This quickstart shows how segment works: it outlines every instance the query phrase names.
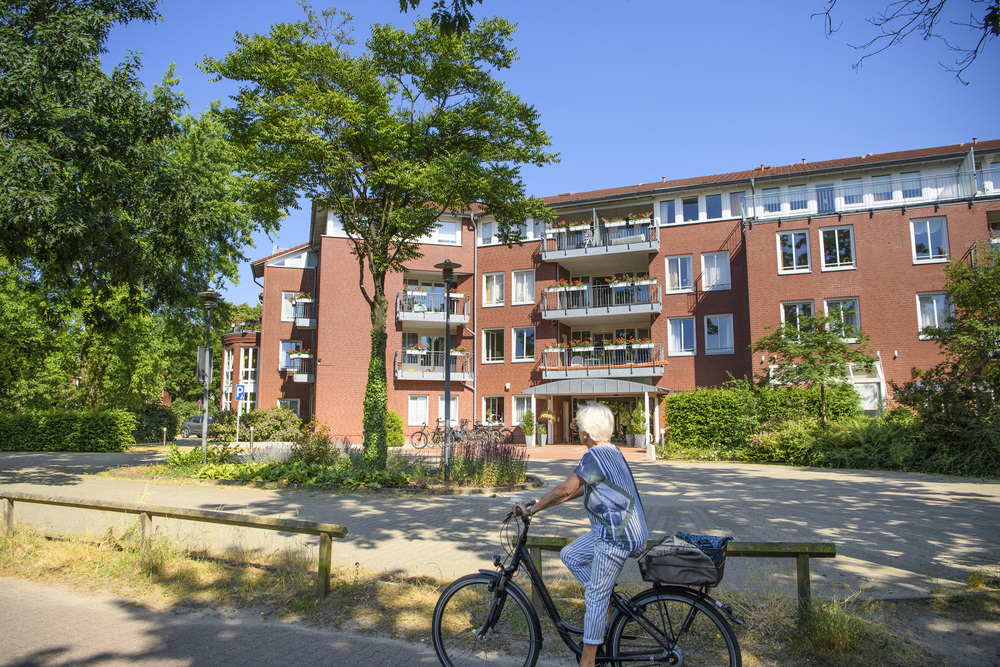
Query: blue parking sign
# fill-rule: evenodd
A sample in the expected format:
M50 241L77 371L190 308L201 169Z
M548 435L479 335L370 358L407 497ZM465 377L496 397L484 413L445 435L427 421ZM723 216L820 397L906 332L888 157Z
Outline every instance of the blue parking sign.
M243 401L245 394L245 385L236 385L235 390L235 401Z

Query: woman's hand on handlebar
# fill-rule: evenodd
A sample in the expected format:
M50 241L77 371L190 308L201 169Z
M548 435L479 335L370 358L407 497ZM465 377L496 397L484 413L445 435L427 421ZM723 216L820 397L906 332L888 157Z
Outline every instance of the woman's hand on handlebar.
M511 507L511 514L518 517L531 516L531 509L538 500L533 500L525 502L518 502Z

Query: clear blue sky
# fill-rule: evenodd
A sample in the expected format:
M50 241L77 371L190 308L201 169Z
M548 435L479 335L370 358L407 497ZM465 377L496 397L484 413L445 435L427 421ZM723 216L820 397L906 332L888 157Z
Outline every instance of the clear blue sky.
M679 2L675 0L486 0L473 10L477 17L499 14L520 25L514 41L521 59L504 75L510 89L537 108L562 162L542 169L530 168L524 173L529 193L542 196L742 170L762 164L778 165L965 142L1000 138L1000 94L996 74L1000 60L998 40L964 76L972 83L965 87L938 63L954 61L941 41L922 41L916 36L852 69L860 54L849 46L866 41L873 29L864 20L889 0L839 0L840 33L825 38L822 19L810 15L825 8L825 0ZM142 78L150 88L173 61L192 113L199 113L234 90L224 83L212 83L196 66L205 54L220 57L232 50L234 33L265 33L273 23L300 19L303 10L292 0L165 0L159 9L164 20L155 24L135 24L112 31L105 64L119 61L127 49L142 52ZM373 23L411 24L415 14L400 14L397 0L345 0L335 7L354 14L355 38L362 45ZM274 240L260 233L246 255L255 260L270 254L273 242L286 248L307 241L308 207L290 213ZM239 286L223 285L227 300L255 304L258 290L245 264ZM423 0L422 12L429 14L433 0Z

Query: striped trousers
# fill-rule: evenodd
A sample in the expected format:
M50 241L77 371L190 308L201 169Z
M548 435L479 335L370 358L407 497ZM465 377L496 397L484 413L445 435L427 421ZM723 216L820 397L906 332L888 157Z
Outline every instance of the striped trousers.
M624 549L597 539L596 535L592 530L561 549L560 556L565 565L584 588L586 608L583 641L588 644L602 644L604 640L605 627L609 602L616 581L623 567L629 552Z

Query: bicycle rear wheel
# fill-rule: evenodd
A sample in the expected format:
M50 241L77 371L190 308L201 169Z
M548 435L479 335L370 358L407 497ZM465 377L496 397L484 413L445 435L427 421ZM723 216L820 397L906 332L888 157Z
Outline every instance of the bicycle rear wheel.
M414 448L421 449L426 447L428 440L427 435L422 431L417 431L410 437L411 444Z
M623 614L617 614L609 631L609 643L613 655L634 657L613 664L620 666L647 665L656 660L669 664L693 667L728 665L732 667L740 667L742 660L737 638L727 620L711 604L684 590L666 590L648 589L632 599L651 628L645 628L637 621Z
M541 629L539 621L525 593L509 583L501 598L490 588L493 577L485 574L471 574L458 579L445 589L435 607L432 624L433 643L439 659L445 667L488 665L519 667L532 667L537 661L541 643ZM491 611L494 619L490 624Z

